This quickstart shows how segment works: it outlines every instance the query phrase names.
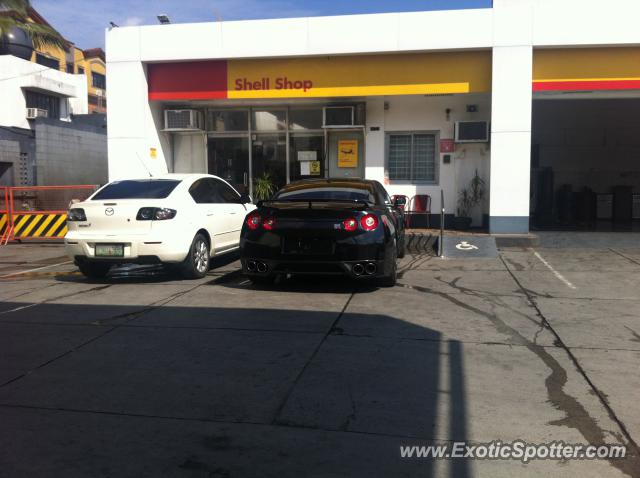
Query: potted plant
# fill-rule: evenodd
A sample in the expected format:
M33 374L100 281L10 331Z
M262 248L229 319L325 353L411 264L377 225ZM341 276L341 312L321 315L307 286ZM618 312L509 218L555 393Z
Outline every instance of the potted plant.
M271 176L267 171L261 176L254 180L254 195L257 201L264 200L269 200L274 193L276 188Z
M482 202L485 196L485 182L478 174L477 169L474 176L470 181L467 187L463 188L459 193L457 215L453 220L453 227L458 230L467 230L470 228L472 221L471 213L473 208Z

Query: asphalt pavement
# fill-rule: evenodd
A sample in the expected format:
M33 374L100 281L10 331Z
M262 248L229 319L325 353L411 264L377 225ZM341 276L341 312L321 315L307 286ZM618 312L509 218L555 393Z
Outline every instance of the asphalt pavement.
M86 281L57 244L11 244L0 249L0 475L10 477L301 477L528 476L607 477L640 476L638 445L640 438L640 244L624 235L591 243L581 235L578 243L561 236L548 236L537 248L501 248L495 258L440 258L424 253L404 257L397 287L380 288L337 279L285 278L271 287L255 287L240 274L237 257L215 258L211 272L203 280L185 281L169 276L158 266L120 268L104 281ZM400 446L462 443L477 444L494 441L540 443L627 444L628 458L591 460L502 460L401 458Z

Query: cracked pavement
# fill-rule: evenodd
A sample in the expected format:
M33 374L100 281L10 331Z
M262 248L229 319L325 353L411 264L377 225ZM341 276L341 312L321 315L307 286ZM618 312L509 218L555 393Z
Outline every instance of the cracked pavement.
M389 289L360 286L346 280L288 279L268 288L255 288L239 274L236 258L217 259L207 278L196 281L177 280L152 267L120 270L103 283L87 282L55 245L10 245L0 249L0 468L5 477L131 477L438 476L524 476L639 477L640 406L637 397L640 386L640 249L623 234L620 241L593 242L581 236L580 247L568 247L567 233L560 242L533 249L504 248L497 259L442 259L426 255L409 255L401 261L399 285ZM579 461L539 460L524 465L518 461L400 459L399 446L520 439L534 443L558 441L587 444L622 443L628 446L627 459Z

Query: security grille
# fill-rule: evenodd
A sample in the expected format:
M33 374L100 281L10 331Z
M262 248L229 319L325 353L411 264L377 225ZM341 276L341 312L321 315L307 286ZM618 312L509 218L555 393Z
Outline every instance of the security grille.
M437 155L436 146L436 138L435 134L417 133L388 134L387 145L387 171L389 180L432 182L437 182L436 159Z

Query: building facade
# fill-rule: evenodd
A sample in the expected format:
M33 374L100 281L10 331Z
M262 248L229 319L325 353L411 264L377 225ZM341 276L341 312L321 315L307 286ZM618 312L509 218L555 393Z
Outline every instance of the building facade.
M76 47L74 43L67 41L68 47L64 49L48 46L34 49L30 61L70 74L80 75L85 79L87 86L88 112L93 113L106 113L106 71L105 52L100 48L93 48L84 50ZM30 19L37 23L52 26L35 9L30 8Z
M92 115L88 113L105 113L106 102L90 103L97 90L92 86L92 75L94 71L102 75L101 86L104 92L104 54L99 51L91 51L87 54L68 43L67 51L53 48L45 48L33 51L30 42L17 35L0 42L0 186L59 185L85 183L105 183L107 176L106 118L104 114ZM42 17L32 10L31 20L49 25Z
M240 190L253 193L256 181L268 181L277 187L296 179L318 177L363 177L380 180L392 195L430 195L433 212L473 215L475 225L484 225L493 233L526 233L533 221L557 223L565 210L569 218L588 217L611 195L615 204L621 187L628 194L630 220L633 194L640 194L640 122L633 112L640 96L640 35L633 22L640 14L640 4L632 0L613 0L604 8L601 2L570 0L494 0L492 8L461 10L112 28L107 34L109 109L109 179L173 172L208 172L226 178ZM461 211L459 199L476 173L486 184L486 196L472 211Z

